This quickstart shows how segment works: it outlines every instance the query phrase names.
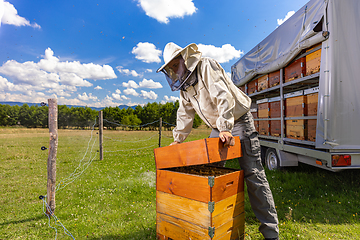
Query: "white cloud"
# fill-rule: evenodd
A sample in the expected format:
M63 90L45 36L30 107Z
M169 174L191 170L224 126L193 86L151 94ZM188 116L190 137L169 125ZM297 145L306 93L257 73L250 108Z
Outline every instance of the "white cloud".
M129 76L130 75L134 77L141 77L141 74L137 73L135 70L123 69L123 67L121 66L119 66L115 68L119 71L119 72Z
M101 86L97 86L93 89L100 90L103 88Z
M139 86L135 81L131 80L130 79L127 83L125 82L122 83L122 86L128 88L139 88Z
M146 69L145 73L146 72L148 72L152 73L154 71L151 69Z
M103 65L103 66L93 63L83 64L78 61L74 61L70 62L68 61L64 62L60 62L58 58L54 56L54 52L48 47L45 51L44 59L41 59L37 66L44 70L50 72L62 72L73 73L77 75L82 78L97 80L102 80L118 78L114 72L112 67L108 65Z
M82 95L78 94L78 99L82 100L83 101L87 101L91 100L96 101L97 99L97 97L92 95L92 93L88 93L90 94L88 96L86 92L82 92L84 93Z
M191 15L195 13L197 9L192 1L193 0L180 0L182 1L176 0L138 0L138 5L145 11L146 15L155 19L161 23L168 23L170 18L182 18L187 15Z
M1 27L1 23L6 24L18 26L30 26L34 28L42 28L36 23L30 24L30 22L26 19L23 17L19 16L17 11L13 4L10 3L3 0L0 0L0 25Z
M146 42L139 42L136 47L135 46L132 50L132 52L135 56L135 58L147 63L151 63L155 62L156 63L160 63L161 61L160 56L162 52L161 50L156 49L156 47L154 44Z
M77 90L77 87L91 87L93 84L83 78L95 79L93 80L117 78L111 66L102 66L91 63L89 64L82 64L79 62L61 62L58 58L53 56L53 52L50 48L46 49L44 58L37 63L30 61L20 63L14 60L9 60L0 67L0 73L12 80L11 85L8 79L6 84L9 91L20 91L24 93L28 91L44 91L62 96L70 96L68 92L73 92ZM1 79L1 83L5 85L4 79ZM8 88L13 85L12 90ZM99 86L95 88L99 90Z
M289 11L286 15L284 19L277 19L277 24L280 26L282 24L294 14L295 14L295 11Z
M116 94L120 94L121 92L121 90L117 89L115 90Z
M154 82L152 79L148 80L144 78L143 81L142 80L139 84L139 87L145 88L156 89L164 87L158 82Z
M134 89L130 88L127 88L129 89L125 89L124 92L123 90L124 94L129 95L135 96L135 97L139 96L139 92L138 94Z
M180 100L180 99L179 97L171 96L169 98L166 94L163 99L165 99L160 102L163 104L165 104L167 102L175 102Z
M202 56L205 57L209 57L214 59L220 63L223 63L228 62L233 59L239 58L244 52L240 50L236 50L233 46L229 44L225 44L221 47L216 47L212 45L210 45L198 44L199 51L203 53Z
M1 76L0 77L0 91L8 92L13 91L14 91L14 87L15 88L14 84L10 82L5 78Z
M143 90L141 90L141 94L140 96L145 99L156 100L158 96L155 92L152 91L148 92L147 92Z

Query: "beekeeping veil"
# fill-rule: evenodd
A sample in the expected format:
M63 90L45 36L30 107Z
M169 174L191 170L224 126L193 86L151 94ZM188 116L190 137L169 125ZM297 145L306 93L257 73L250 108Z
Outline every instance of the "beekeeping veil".
M170 42L165 46L163 54L164 61L165 63L156 71L158 72L162 71L164 73L172 91L176 91L182 88L184 84L188 81L191 75L195 70L197 65L200 60L202 54L198 50L197 45L193 43L188 45L184 49L174 43ZM172 60L180 56L184 59L186 70L182 76L179 75L172 70L168 65Z

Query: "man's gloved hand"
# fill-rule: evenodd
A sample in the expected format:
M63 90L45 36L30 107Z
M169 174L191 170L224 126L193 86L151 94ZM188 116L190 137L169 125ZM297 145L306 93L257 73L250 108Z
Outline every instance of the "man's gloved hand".
M236 145L235 144L235 140L231 133L226 131L222 131L224 132L220 132L219 137L224 144L225 147L232 146Z
M171 143L170 146L173 145L180 144L180 142L175 141Z

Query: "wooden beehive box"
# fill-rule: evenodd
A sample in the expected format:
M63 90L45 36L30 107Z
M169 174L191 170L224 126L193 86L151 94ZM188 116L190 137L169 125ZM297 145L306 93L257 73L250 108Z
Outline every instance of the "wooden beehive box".
M315 87L310 89L304 90L304 94L306 98L306 115L309 116L315 116L317 115L318 103L318 95L319 87Z
M301 120L298 119L294 120L286 120L286 137L289 138L301 140L305 140L307 138L306 125L306 120Z
M305 90L304 91L304 95L306 96L307 110L307 116L317 116L318 102L318 95L319 87L315 87L317 88L313 88ZM311 119L307 120L307 130L306 128L307 134L307 140L310 141L315 141L316 139L316 130L317 120L315 119Z
M270 121L268 120L260 120L259 123L259 131L258 131L260 135L264 135L268 136L270 132L270 127L269 129Z
M292 117L305 116L306 114L306 98L303 94L303 90L299 90L301 91L298 91L290 93L284 95L285 101L285 116L288 117Z
M258 109L256 108L251 108L250 111L253 117L253 119L257 119L258 117L258 113L257 115Z
M247 94L247 90L245 89L247 89L246 84L244 85L239 87L240 90L246 94Z
M268 89L269 86L268 81L268 74L265 75L258 78L258 92L262 91L266 89Z
M258 83L258 79L255 79L247 83L247 94L249 95L258 91L258 87L257 89Z
M306 56L306 75L310 75L316 73L320 71L321 55L321 48L307 55ZM306 52L309 52L316 48L321 46L322 45L321 43L307 50Z
M280 118L281 116L281 102L280 104L281 98L279 97L269 98L269 106L270 118ZM273 136L279 137L281 134L281 120L270 120L270 135Z
M157 226L157 238L160 239L234 239L244 239L244 192L243 171L233 169L211 166L208 164L240 157L242 156L240 143L240 139L236 136L235 141L235 146L225 148L219 138L210 138L154 149L157 172L156 184L157 196L157 216L156 220Z
M289 64L289 65L285 67L285 74L284 79L285 83L295 79L304 77L306 73L306 58L304 57L302 57Z
M257 132L259 132L259 120L254 120L254 125Z
M269 87L273 87L280 84L280 70L277 71L269 73Z
M264 99L263 99L256 101L256 103L258 107L258 112L257 114L258 118L269 118L269 100L270 99L266 98Z

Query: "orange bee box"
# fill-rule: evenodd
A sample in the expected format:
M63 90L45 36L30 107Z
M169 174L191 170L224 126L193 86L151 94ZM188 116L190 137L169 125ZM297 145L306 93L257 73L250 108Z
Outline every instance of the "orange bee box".
M263 76L258 78L258 90L259 92L268 88L269 85L268 80L268 74L267 74Z
M315 116L317 115L318 103L318 95L319 87L315 87L317 88L313 88L305 90L304 89L304 94L306 97L306 104L307 116Z
M273 87L280 84L280 70L277 71L269 73L269 87Z
M258 118L268 118L269 116L269 99L265 98L266 99L263 99L256 101L256 103L258 107Z
M305 57L302 57L289 64L289 65L285 67L285 83L295 79L304 77L306 73L306 61Z
M306 102L306 98L303 94L303 90L295 92L294 92L287 94L284 95L285 99L285 107L286 117L292 117L305 116L306 114L306 106L307 108Z
M307 139L306 123L306 120L286 120L286 137L289 138L301 140L303 140Z
M258 79L254 79L256 80L253 80L249 82L248 81L247 88L247 94L251 94L257 92L258 90L257 85L258 87Z
M235 146L228 147L224 147L219 138L210 138L154 149L157 170L156 179L156 207L157 215L156 220L157 226L156 230L158 239L244 239L244 190L243 171L234 169L213 166L208 164L240 157L242 157L239 137L235 137Z
M307 55L306 56L306 75L310 75L316 73L320 71L321 55L321 48ZM317 45L307 50L306 52L309 52L318 47L322 45L320 44Z

